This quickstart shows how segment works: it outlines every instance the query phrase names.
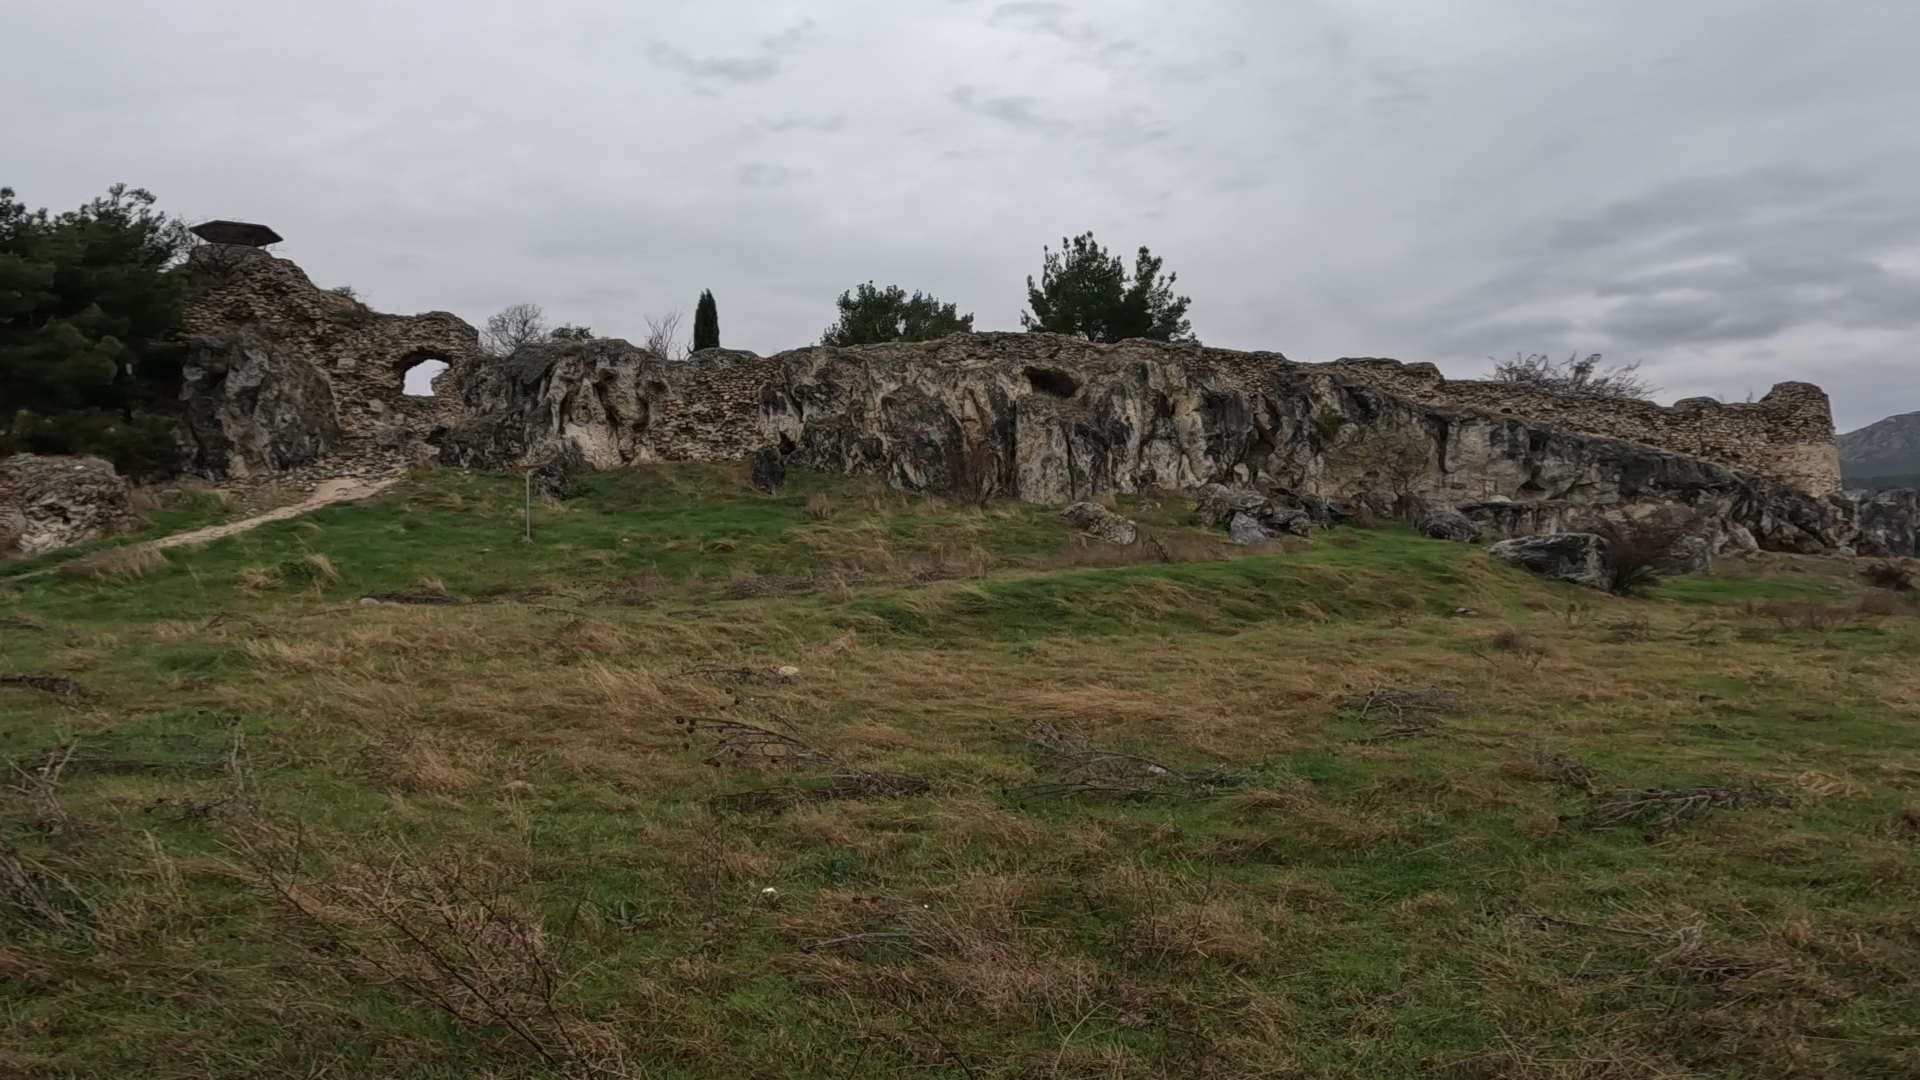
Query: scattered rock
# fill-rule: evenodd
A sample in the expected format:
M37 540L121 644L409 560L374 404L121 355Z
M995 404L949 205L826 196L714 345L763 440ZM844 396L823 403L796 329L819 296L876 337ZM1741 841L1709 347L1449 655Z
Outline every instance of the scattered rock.
M381 601L371 596L367 596L361 598L358 602L360 606L376 606L380 605Z
M790 681L798 678L800 674L800 670L797 666L787 665L779 668L776 673L779 678Z
M1265 535L1264 539L1273 539L1284 532L1303 537L1310 536L1313 523L1308 512L1288 506L1280 506L1266 496L1252 490L1231 488L1220 484L1206 484L1195 492L1194 522L1210 527L1227 526L1231 532L1235 516L1243 516L1251 520ZM1251 535L1243 525L1242 535Z
M1490 556L1503 562L1549 577L1603 590L1609 588L1611 580L1605 565L1606 544L1604 539L1591 533L1557 533L1504 540L1487 549Z
M1482 536L1481 527L1452 505L1441 504L1426 507L1417 515L1414 523L1416 531L1427 538L1459 543L1476 543Z
M0 460L0 555L38 555L102 536L134 522L129 485L106 460L95 457L69 457L16 454Z
M784 484L786 470L784 461L776 446L764 446L753 455L752 462L751 484L754 488L768 495L777 495Z
M1086 533L1116 545L1125 546L1135 543L1138 537L1137 526L1135 522L1115 514L1098 504L1090 502L1077 502L1062 510L1061 516L1074 526Z
M1465 607L1457 607L1450 612L1454 617L1469 618L1476 618L1481 616L1481 612L1476 609Z
M1248 545L1271 542L1277 537L1251 515L1243 512L1235 512L1228 523L1229 542L1238 545Z

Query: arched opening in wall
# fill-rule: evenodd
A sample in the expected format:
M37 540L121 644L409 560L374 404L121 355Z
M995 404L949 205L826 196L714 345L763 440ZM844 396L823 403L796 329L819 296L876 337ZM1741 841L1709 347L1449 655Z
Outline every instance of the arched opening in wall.
M449 367L447 362L436 359L428 359L420 362L406 369L403 378L403 394L407 396L430 397L435 395L433 380Z

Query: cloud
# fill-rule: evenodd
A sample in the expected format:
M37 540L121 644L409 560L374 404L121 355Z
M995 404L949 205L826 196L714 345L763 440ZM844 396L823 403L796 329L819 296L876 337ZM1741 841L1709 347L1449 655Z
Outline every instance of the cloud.
M269 222L316 281L353 285L389 311L453 310L473 321L520 299L608 335L644 334L644 318L716 291L728 344L770 352L814 338L841 290L868 279L932 292L978 314L982 328L1013 329L1043 244L1090 229L1112 249L1150 245L1193 298L1195 328L1208 343L1322 359L1359 354L1433 361L1465 377L1518 350L1638 360L1669 395L1744 395L1790 377L1827 385L1845 425L1920 408L1920 201L1920 141L1900 137L1920 108L1920 4L1859 0L1842 19L1803 0L1625 0L1579 5L1507 0L1223 0L836 1L575 0L554 6L391 0L375 5L236 5L227 0L15 4L8 33L35 45L0 64L0 129L8 133L8 183L32 204L71 208L120 180L153 189L171 212ZM179 55L219 55L219 65L169 63Z
M809 20L762 39L757 50L749 55L700 57L663 43L655 43L648 52L656 62L686 74L699 87L706 89L714 82L740 87L764 83L778 76L786 69L785 58L799 49L813 33L815 24Z
M1055 135L1068 133L1074 129L1074 124L1066 120L1041 115L1039 99L1023 95L984 95L969 86L959 86L949 92L948 99L963 109L1026 131Z

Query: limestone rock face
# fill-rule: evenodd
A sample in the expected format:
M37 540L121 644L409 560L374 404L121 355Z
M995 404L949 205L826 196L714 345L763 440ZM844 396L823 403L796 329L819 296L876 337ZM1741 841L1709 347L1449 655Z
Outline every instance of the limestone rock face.
M105 459L94 457L65 457L16 454L0 460L0 555L38 555L104 535L133 521L128 484Z
M1920 553L1916 549L1920 544L1920 493L1909 488L1870 494L1856 493L1851 500L1857 526L1853 544L1860 554L1878 557L1909 557Z
M1844 546L1849 526L1827 497L1698 458L1491 411L1439 405L1379 388L1379 374L1356 362L1302 366L1273 353L1240 353L1150 342L1097 345L1045 334L981 334L849 349L816 347L765 357L712 349L686 361L667 361L618 340L555 343L523 350L511 358L475 360L456 380L466 416L442 442L443 463L489 467L539 459L571 444L597 469L651 460L737 460L774 445L790 466L841 474L878 474L902 489L940 492L966 489L1054 505L1149 489L1256 488L1372 504L1380 491L1458 507L1468 519L1495 535L1557 529L1581 515L1680 505L1701 511L1717 548L1753 546L1814 554Z
M1598 589L1608 589L1611 580L1605 566L1606 542L1600 536L1589 533L1553 533L1510 539L1493 544L1487 551L1492 558L1543 575Z
M195 343L184 370L182 435L191 471L214 476L251 476L285 471L314 463L342 441L331 384L319 368L245 332L223 345Z

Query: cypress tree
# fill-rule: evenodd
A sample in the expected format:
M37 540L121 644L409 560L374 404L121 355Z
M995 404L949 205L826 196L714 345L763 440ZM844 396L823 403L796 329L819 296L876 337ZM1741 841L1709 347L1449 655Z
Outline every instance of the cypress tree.
M720 347L720 337L716 302L710 291L702 291L694 314L692 348L695 352L706 349L716 349Z

